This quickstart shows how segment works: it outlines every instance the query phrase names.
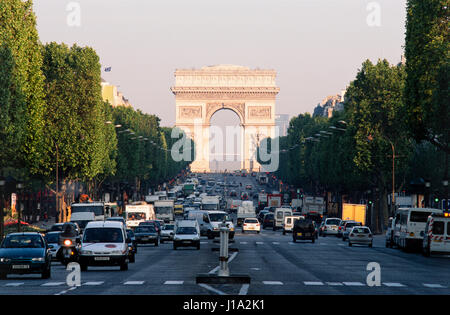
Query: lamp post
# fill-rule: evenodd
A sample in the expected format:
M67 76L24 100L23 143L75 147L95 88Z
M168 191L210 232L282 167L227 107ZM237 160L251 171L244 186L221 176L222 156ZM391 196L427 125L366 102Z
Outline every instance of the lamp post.
M0 177L0 244L3 239L4 231L4 207L3 203L4 197L4 187L6 183L6 180L2 177Z

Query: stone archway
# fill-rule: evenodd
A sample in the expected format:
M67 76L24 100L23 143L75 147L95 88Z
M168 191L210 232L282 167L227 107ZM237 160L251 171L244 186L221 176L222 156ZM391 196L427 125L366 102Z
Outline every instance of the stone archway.
M181 129L194 140L196 148L196 158L191 165L191 171L196 172L209 172L209 156L210 120L214 113L222 109L228 109L234 111L239 117L242 129L241 140L242 145L241 168L248 171L259 170L260 166L256 159L256 147L263 138L275 136L275 102L279 89L275 84L276 71L270 70L251 70L246 67L230 65L217 65L199 69L181 70L175 70L175 85L171 88L176 100L176 122L175 126Z

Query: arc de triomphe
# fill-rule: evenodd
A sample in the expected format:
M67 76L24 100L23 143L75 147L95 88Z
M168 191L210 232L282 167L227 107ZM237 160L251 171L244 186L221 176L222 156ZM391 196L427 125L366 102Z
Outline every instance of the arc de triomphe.
M241 129L240 133L241 145L241 169L258 171L260 166L256 159L256 148L260 141L267 137L275 138L275 102L279 89L275 83L276 72L272 70L252 70L247 67L231 65L218 65L205 67L198 69L176 69L175 74L175 85L171 88L176 100L176 122L175 126L183 130L194 141L196 150L195 159L191 165L191 171L196 172L210 172L210 152L209 148L210 138L210 120L214 113L222 109L228 109L233 111L239 116Z

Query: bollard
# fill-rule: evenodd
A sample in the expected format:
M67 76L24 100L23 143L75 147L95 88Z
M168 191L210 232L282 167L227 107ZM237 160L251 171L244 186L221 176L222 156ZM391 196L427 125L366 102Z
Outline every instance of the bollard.
M220 267L218 274L220 276L229 276L228 259L228 238L229 230L223 222L220 229L220 257L219 255Z

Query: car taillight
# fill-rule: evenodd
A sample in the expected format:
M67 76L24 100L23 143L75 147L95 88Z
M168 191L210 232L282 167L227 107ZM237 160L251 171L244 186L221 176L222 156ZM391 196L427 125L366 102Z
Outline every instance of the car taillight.
M68 246L72 245L72 241L69 239L65 239L67 240L64 240L63 244L66 246Z
M341 228L343 227L339 226L339 230L343 229Z

